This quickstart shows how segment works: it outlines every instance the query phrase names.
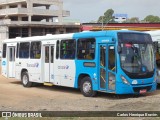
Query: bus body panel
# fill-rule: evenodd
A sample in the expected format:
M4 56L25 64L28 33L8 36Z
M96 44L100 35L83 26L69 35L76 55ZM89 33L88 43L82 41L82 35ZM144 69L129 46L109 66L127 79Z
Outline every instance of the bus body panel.
M75 61L73 60L56 60L55 63L55 68L54 77L55 83L53 84L57 85L70 87L74 87L75 75L75 70L76 72L75 68L76 70Z
M39 59L34 59L36 60L32 59L17 59L16 62L16 79L22 80L21 79L22 70L26 69L28 72L29 77L31 82L35 82L42 83L41 74L41 60Z

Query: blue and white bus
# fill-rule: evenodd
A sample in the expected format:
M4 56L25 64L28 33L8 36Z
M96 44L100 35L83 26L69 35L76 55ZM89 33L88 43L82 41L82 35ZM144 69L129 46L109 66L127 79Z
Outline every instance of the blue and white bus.
M155 48L156 58L157 72L157 83L160 84L160 30L156 30L152 31L147 31L146 33L150 34Z
M152 40L150 35L146 33L139 32L126 30L119 30L117 31L109 31L87 32L83 32L71 34L50 35L42 36L31 37L10 39L3 41L2 69L2 75L11 78L15 78L22 81L23 87L31 87L33 83L42 83L45 85L53 85L71 87L75 88L79 88L84 96L89 97L95 96L98 91L109 93L120 94L140 94L148 92L156 91L156 74L154 53L152 45Z

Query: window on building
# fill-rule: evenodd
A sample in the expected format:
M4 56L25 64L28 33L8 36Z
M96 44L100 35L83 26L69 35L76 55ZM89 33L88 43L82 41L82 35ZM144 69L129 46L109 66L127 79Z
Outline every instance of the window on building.
M3 58L6 58L6 44L3 44Z
M75 55L76 41L74 40L62 40L61 42L61 46L60 49L61 47L60 54L60 58L63 59L75 59Z
M30 53L30 58L35 59L40 59L41 55L41 42L31 42L31 46L30 50L31 48Z
M20 43L19 50L19 58L29 58L29 49L30 43L28 42L23 42L25 43Z
M84 39L79 39L77 45L78 46L77 51L77 58L80 59L84 59L91 60L95 58L95 39L93 38L88 38Z

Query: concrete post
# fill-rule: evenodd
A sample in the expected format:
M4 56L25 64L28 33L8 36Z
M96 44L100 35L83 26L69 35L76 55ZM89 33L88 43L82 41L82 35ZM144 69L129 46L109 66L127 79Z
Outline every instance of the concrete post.
M31 37L32 35L32 30L30 26L28 29L28 36Z
M32 1L31 0L27 0L27 4L28 14L28 21L31 22L32 11L33 5Z
M19 2L18 7L18 8L22 8L22 6Z
M59 24L62 24L63 20L63 2L60 2L58 6L59 6L59 13L58 18Z

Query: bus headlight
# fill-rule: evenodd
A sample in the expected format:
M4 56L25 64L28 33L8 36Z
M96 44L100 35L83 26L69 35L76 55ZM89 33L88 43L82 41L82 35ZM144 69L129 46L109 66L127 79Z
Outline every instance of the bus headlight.
M125 77L121 75L121 78L123 82L124 83L128 85L129 85L129 83Z

